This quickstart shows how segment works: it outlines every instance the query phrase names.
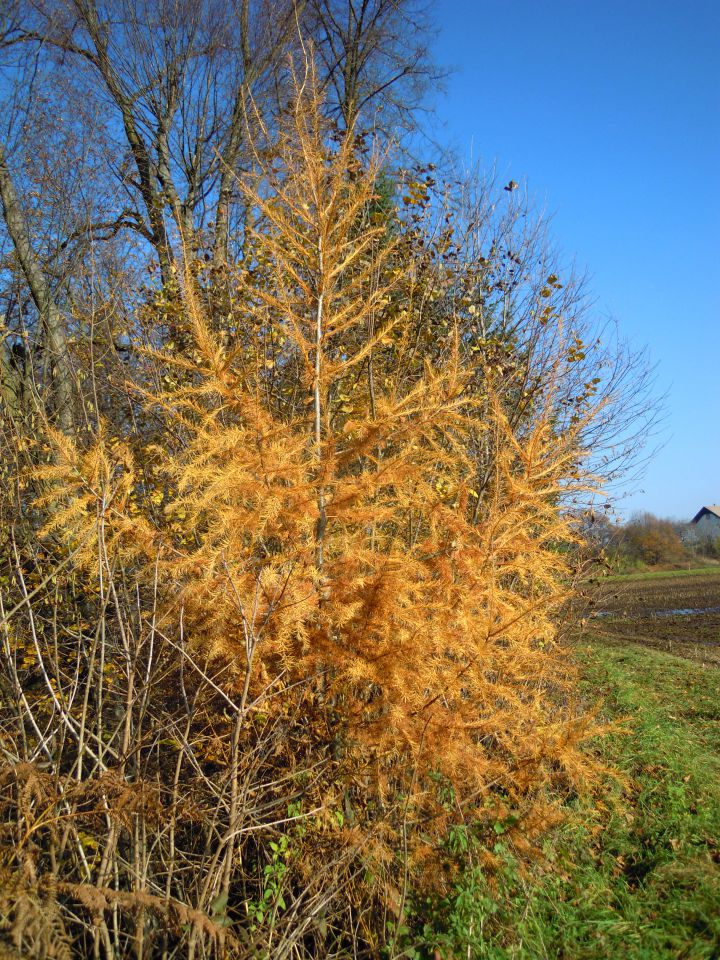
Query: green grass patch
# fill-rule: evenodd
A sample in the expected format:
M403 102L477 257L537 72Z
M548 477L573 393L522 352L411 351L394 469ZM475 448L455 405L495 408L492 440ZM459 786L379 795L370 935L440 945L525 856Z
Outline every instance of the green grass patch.
M596 640L581 651L585 690L591 699L603 698L606 719L626 718L627 733L607 736L596 746L603 760L621 771L627 786L613 785L606 810L587 813L578 802L565 825L545 842L546 861L533 876L519 871L510 846L499 841L496 850L507 866L493 882L477 871L468 871L444 902L421 905L406 957L432 957L436 948L443 958L589 960L621 957L625 960L709 960L720 957L720 673L680 658L639 647L609 647Z
M720 564L716 564L686 569L652 571L651 570L611 575L604 579L611 582L622 581L638 581L704 575L710 575L714 574L720 576Z

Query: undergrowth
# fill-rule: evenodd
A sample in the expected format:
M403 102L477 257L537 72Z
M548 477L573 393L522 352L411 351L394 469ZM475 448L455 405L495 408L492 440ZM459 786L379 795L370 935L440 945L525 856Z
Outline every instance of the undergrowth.
M540 325L546 367L526 376L527 353L508 340L505 362L475 320L477 303L459 304L454 252L412 213L405 228L376 215L383 156L328 125L310 63L272 148L238 184L251 211L246 256L226 276L235 293L230 312L207 277L206 261L184 256L164 307L150 303L123 375L128 415L84 401L85 426L67 432L43 416L1 420L0 567L0 938L39 960L91 956L96 960L246 960L402 956L411 896L451 898L465 862L476 885L464 898L471 915L502 884L508 853L525 864L557 820L565 791L597 787L604 771L582 745L599 730L576 693L576 673L558 629L584 562L579 516L564 505L598 489L588 450L594 425L610 403L583 371L584 343L548 314ZM552 273L536 295L544 302L561 281Z
M720 674L677 657L636 646L607 647L595 639L580 653L587 699L603 698L602 710L607 720L621 721L617 733L595 744L602 758L619 772L603 802L593 812L577 799L567 801L568 820L545 840L543 861L524 869L499 824L495 853L501 865L493 879L475 867L460 873L452 892L441 900L416 902L413 923L406 931L406 957L465 957L501 960L514 958L588 960L619 956L633 960L710 960L720 953Z

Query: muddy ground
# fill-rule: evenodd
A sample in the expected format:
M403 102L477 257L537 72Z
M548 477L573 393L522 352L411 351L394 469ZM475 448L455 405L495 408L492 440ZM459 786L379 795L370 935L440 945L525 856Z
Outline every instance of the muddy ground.
M646 579L639 578L605 582L597 588L595 610L592 620L593 632L601 634L609 640L638 643L709 665L720 667L720 572L711 574L687 575Z

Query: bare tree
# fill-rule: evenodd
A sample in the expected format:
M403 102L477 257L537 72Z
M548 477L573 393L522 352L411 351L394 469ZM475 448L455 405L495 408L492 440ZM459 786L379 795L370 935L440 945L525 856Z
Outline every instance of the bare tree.
M4 129L0 134L0 203L4 220L20 271L40 320L40 329L37 344L45 356L45 368L52 398L52 408L58 425L66 432L70 429L72 421L72 380L67 349L66 323L58 298L58 290L44 266L33 243L27 207L21 202L16 184L10 169L6 141L17 113L12 96L6 107ZM2 54L2 66L13 65L22 38L18 4L12 3L4 7L4 18L0 23L0 50ZM9 373L20 374L20 367L26 365L26 347L16 342L10 349L11 364L3 363L6 381Z
M80 316L90 313L95 338L97 312L124 314L131 308L120 289L143 292L139 277L148 270L154 278L144 289L175 291L175 260L182 251L209 258L217 269L207 277L222 290L223 266L242 254L248 212L237 182L256 163L261 137L253 118L261 115L269 132L287 104L288 63L311 44L323 71L329 108L341 126L361 118L365 127L409 125L431 72L423 39L416 40L425 17L421 0L165 0L13 0L4 5L0 21L2 49L2 193L5 230L2 236L5 314L14 335L32 339L32 365L38 377L53 376L52 392L59 417L66 417L71 389L67 343L87 336Z
M317 40L319 57L324 70L328 102L343 126L350 129L362 117L366 125L398 137L402 130L414 128L417 110L423 101L428 83L441 75L431 61L428 50L432 27L427 4L416 0L308 0L308 14Z
M127 157L114 171L136 215L127 223L151 245L157 257L163 284L172 281L173 247L171 233L173 228L192 249L214 243L202 233L212 219L212 209L217 203L220 245L227 245L228 180L236 162L244 122L243 105L247 96L260 96L259 87L281 60L295 23L295 3L291 0L272 14L266 3L251 13L249 0L236 4L225 2L177 3L166 0L152 4L134 0L99 3L94 0L69 0L46 4L38 30L25 35L55 48L58 67L85 70L95 86L95 95L109 106L113 117L108 132L122 158Z
M30 240L27 224L6 161L4 146L0 141L0 194L5 222L16 252L17 257L35 305L41 318L47 349L55 412L59 426L66 431L70 428L72 417L72 387L67 355L65 320L55 300L54 294L40 265Z

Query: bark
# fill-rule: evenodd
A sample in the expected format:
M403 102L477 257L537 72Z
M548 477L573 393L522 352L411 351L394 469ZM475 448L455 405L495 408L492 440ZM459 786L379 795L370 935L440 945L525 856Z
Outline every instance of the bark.
M315 451L318 475L322 474L323 467L322 458L322 416L321 393L322 357L322 348L324 320L324 268L323 245L321 239L319 247L319 277L323 285L319 293L316 311L315 375L314 380L314 413ZM316 566L321 572L324 564L324 543L327 520L324 484L320 484L318 491L318 518L316 528Z
M239 21L240 33L239 42L242 65L242 76L238 83L235 93L225 147L221 153L221 158L218 197L215 219L215 238L213 255L216 263L225 263L228 257L230 237L229 230L231 201L237 174L237 165L246 133L247 121L246 109L253 99L253 87L259 78L271 72L289 51L294 33L299 30L307 0L294 0L284 12L284 21L273 42L267 49L258 51L252 48L250 38L250 0L241 0Z
M171 280L173 258L164 218L164 200L156 185L157 169L146 143L139 131L133 111L132 99L124 90L112 63L108 49L107 32L100 20L94 0L78 4L77 8L94 48L93 52L83 51L84 55L97 69L109 93L120 112L126 139L134 161L138 177L138 188L146 210L149 224L149 239L157 253L163 285Z
M27 221L18 199L14 183L8 166L4 145L0 142L0 198L5 222L17 259L26 281L32 298L40 316L48 358L47 366L55 418L58 427L66 433L72 430L72 411L73 385L67 349L67 334L65 320L56 302L54 293L31 243Z

